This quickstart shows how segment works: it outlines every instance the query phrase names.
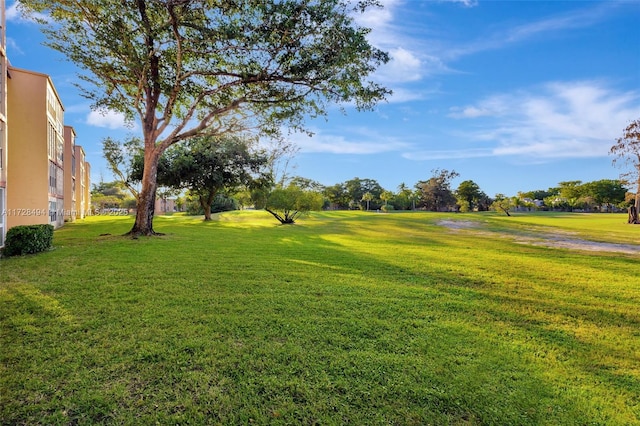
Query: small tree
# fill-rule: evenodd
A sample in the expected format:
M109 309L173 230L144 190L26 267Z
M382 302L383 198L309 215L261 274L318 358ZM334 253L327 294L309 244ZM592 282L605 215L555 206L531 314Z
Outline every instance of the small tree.
M496 211L503 211L507 216L511 216L510 210L513 206L512 199L508 197L503 194L496 194L493 202L489 208Z
M265 210L271 214L282 224L294 224L296 219L303 215L315 210L321 210L323 203L323 198L320 193L312 191L306 191L294 185L290 185L285 188L277 188L270 193L266 201Z
M635 202L633 206L629 208L629 223L637 224L640 223L638 213L640 210L640 119L632 121L624 130L622 137L618 138L609 152L617 157L613 160L614 165L618 163L628 166L632 166L632 171L621 174L623 179L635 184L636 190Z

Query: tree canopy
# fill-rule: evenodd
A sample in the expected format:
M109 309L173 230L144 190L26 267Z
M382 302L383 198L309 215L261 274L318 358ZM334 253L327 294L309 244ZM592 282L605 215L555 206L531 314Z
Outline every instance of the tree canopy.
M442 211L450 208L456 203L456 199L450 188L451 181L460 175L456 172L442 169L436 169L432 171L432 177L425 181L420 181L416 184L416 188L419 192L420 196L419 201L419 205L431 211Z
M458 202L461 207L461 210L465 211L484 210L488 209L490 203L489 198L473 180L466 180L461 182L455 192Z
M136 0L132 1L100 0L22 0L19 4L22 11L44 13L47 18L37 18L47 38L47 45L63 54L83 70L78 87L96 109L117 111L140 124L144 146L144 174L138 198L136 219L130 234L153 234L153 208L157 185L157 169L159 159L168 146L204 133L217 135L232 133L248 127L259 128L264 133L277 134L282 125L302 129L306 117L324 114L328 103L352 103L359 109L371 108L391 92L366 79L379 65L388 61L388 54L368 44L367 37L369 30L356 25L351 16L377 4L376 0L323 0L319 1L273 0L218 1L204 0Z
M190 195L197 198L204 213L206 221L211 220L211 206L216 196L222 192L233 192L242 187L251 187L255 179L262 177L261 173L267 162L267 157L266 153L252 149L250 141L236 136L216 137L200 136L187 141L183 144L176 145L165 152L166 162L159 170L158 181L160 185L178 189L187 189ZM138 170L135 175L136 179L142 177L142 170ZM142 160L139 156L138 167L142 165Z
M629 181L636 184L636 194L635 198L634 209L630 214L629 223L640 223L638 216L638 212L640 212L640 119L636 119L629 124L624 130L622 136L618 138L610 150L611 154L617 156L614 160L614 164L618 163L624 166L631 166L632 170L623 174L623 177L628 178Z

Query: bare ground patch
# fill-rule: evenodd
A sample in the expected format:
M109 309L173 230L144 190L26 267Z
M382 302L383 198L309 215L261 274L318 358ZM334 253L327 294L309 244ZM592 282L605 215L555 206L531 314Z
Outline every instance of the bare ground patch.
M570 233L560 231L554 232L546 232L532 231L528 234L514 234L495 232L484 229L481 223L472 221L454 220L441 220L435 224L454 230L479 230L483 233L499 234L500 236L513 239L517 244L523 244L555 248L560 248L589 251L634 254L640 254L640 245L599 242L586 240L573 237L569 237Z

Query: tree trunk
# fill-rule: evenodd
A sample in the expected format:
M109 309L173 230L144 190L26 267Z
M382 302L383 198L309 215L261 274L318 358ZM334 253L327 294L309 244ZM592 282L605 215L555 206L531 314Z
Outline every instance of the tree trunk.
M640 210L640 177L638 181L638 186L636 192L634 210L635 208L634 224L639 224L638 213Z
M286 210L284 213L284 216L282 216L277 212L265 207L265 210L271 214L282 224L294 224L295 222L294 218L289 216L289 214Z
M202 196L199 196L199 200L200 204L204 211L204 221L210 221L212 220L211 215L211 200L210 202Z
M628 223L631 224L637 224L639 223L638 218L638 211L636 207L635 206L631 206L628 210Z
M160 235L153 230L153 221L155 206L157 183L157 171L159 155L155 152L151 152L148 156L145 152L145 165L142 178L141 187L136 204L136 218L133 227L127 234L133 237L143 236Z

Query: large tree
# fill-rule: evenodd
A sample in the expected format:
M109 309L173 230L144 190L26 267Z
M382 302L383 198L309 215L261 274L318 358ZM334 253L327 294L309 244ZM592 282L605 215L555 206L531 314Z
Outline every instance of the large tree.
M351 199L349 193L348 193L344 183L340 183L330 186L324 188L323 195L326 197L330 204L330 208L339 209L348 209Z
M455 193L458 201L463 211L472 211L480 206L481 201L487 198L478 185L471 180L466 180L460 183Z
M582 184L584 196L592 198L597 206L606 205L607 211L610 213L612 205L620 204L624 203L627 190L620 180L602 179L597 181L589 182L583 185Z
M61 52L84 71L79 88L96 109L119 111L130 120L139 122L144 144L144 174L138 197L136 219L130 234L153 235L153 208L156 194L158 161L167 148L176 143L204 133L221 135L250 126L265 132L277 132L284 124L302 130L304 117L324 114L328 103L351 102L359 109L370 108L387 95L388 90L365 79L381 64L388 60L388 55L369 44L366 37L369 30L355 25L352 16L376 4L376 0L249 0L227 1L201 0L21 0L20 6L24 11L44 13L48 18L40 19L49 47Z
M450 188L452 180L460 175L456 172L443 169L434 169L432 177L425 181L420 181L415 185L420 194L419 205L431 211L440 211L449 209L456 203L456 199Z
M364 209L366 203L366 210L370 207L375 209L379 208L379 204L380 194L382 193L383 189L376 180L367 178L363 179L356 177L343 183L346 192L349 194L350 202L349 200L350 207L356 206L360 209ZM365 198L365 194L371 193L371 196L368 201ZM371 205L373 201L373 206Z
M233 192L242 187L252 187L255 180L262 178L261 173L268 162L266 153L252 149L250 141L244 138L234 136L216 137L201 136L175 146L166 152L167 164L158 174L158 184L178 189L187 189L192 197L197 198L204 213L205 221L211 220L211 206L216 196L224 192Z
M623 177L628 179L631 183L636 185L635 205L630 208L629 215L629 223L639 224L638 212L640 212L640 118L633 121L625 128L621 137L617 139L615 144L611 148L610 153L616 156L614 160L614 164L619 161L624 165L632 167L632 171L623 175Z

